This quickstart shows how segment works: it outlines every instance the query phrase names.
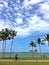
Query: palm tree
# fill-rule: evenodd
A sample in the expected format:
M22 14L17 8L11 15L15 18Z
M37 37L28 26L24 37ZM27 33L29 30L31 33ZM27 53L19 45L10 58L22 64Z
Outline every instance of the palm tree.
M41 54L41 49L40 45L41 43L41 39L39 38L38 37L37 42L39 45L40 52Z
M32 41L31 41L30 45L32 48L32 55L33 53L33 47L36 47L36 44Z
M4 30L3 28L0 32L1 36L0 34L0 38L3 42L2 47L3 57L5 57L5 54L6 42L8 36L7 35L6 29Z
M37 42L39 45L40 54L41 54L41 46L40 45L42 45L46 44L42 42L45 41L40 39L42 38L38 38L37 41ZM42 58L42 55L41 56Z
M10 54L10 58L12 53L13 43L14 37L15 37L17 32L13 30L10 30L10 35L12 40L10 52L12 52Z
M46 34L46 37L45 37L48 43L48 47L49 45L49 34Z
M3 42L2 46L2 50L3 58L5 56L4 51L5 47L3 46L5 46L4 42L5 38L5 33L3 28L1 32L0 30L1 34L1 39Z
M7 28L4 29L5 33L5 38L4 42L5 40L5 44L4 53L6 49L6 40L8 40L9 36L9 29Z
M12 52L13 40L16 35L17 32L13 31L15 30L10 30L7 28L3 29L0 31L0 40L4 41L3 42L2 48L3 56L4 57L5 57L5 53L6 45L6 40L11 40L12 39L11 47L10 51Z
M5 53L6 45L6 41L8 38L9 33L8 35L8 29L6 27L4 30L3 28L0 32L0 40L4 41L3 42L2 47L2 57L4 58L5 57Z
M0 30L0 41L2 41L2 37L1 39L2 35L2 32ZM3 48L3 47L2 46L2 48Z

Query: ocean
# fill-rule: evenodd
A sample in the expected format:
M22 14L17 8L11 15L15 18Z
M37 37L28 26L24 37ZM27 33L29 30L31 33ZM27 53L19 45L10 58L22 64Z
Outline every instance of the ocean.
M15 57L16 53L18 56L19 57L40 57L42 54L42 56L46 55L44 56L49 57L49 53L37 53L25 52L15 52L9 53L11 52L6 52L5 55L5 57L10 57L10 53L11 55L11 57ZM1 53L0 51L0 57L4 56L3 55L2 51Z

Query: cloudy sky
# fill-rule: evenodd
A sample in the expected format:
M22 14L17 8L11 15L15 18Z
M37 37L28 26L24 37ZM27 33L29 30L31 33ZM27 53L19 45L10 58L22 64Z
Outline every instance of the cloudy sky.
M29 48L29 42L33 40L34 40L39 37L43 37L45 34L49 33L49 0L0 0L0 30L6 28L13 29L17 31L17 35L14 41L13 47L13 51L28 51L32 48ZM48 50L48 47L46 43L45 46L42 47L42 50L45 49L47 53ZM9 46L8 45L10 45L8 40L7 46L8 46L6 52L8 50L9 52ZM0 49L1 51L1 46L3 45L0 45ZM39 50L38 46L37 44L38 52ZM46 49L45 47L46 45Z

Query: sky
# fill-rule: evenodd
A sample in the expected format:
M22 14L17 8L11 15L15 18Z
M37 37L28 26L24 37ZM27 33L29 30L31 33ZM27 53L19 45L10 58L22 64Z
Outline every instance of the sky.
M14 40L13 49L14 52L18 52L16 51L21 52L27 52L31 50L30 46L29 48L29 43L34 40L35 40L39 37L42 38L45 34L49 33L49 0L0 0L0 30L6 28L12 29L16 31L17 31L17 35ZM47 42L44 43L47 43L43 46L41 46L41 51L44 52L48 52L49 50ZM9 52L10 50L10 45L11 41L7 41L6 51ZM1 43L3 42L0 42L0 51L2 51L2 50L1 47L2 49L2 44ZM39 47L37 43L37 47L36 47L39 53Z

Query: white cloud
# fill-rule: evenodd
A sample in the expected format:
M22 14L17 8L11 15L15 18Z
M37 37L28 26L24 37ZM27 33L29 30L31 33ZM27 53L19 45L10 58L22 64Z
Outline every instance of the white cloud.
M4 25L4 23L1 19L0 22L0 31Z
M44 17L43 18L47 20L49 20L49 13L45 13Z
M9 22L8 20L3 21L5 20L0 20L0 30L6 28L13 29L13 25L10 23Z
M29 3L30 4L35 4L41 2L43 0L30 0Z
M3 4L0 4L0 10L4 9L3 8Z
M25 7L27 7L29 5L29 1L28 0L24 0L23 5Z
M31 17L31 20L28 20L28 24L27 24L28 26L23 28L22 26L15 27L14 29L18 31L18 36L23 36L24 38L25 36L32 35L34 32L39 31L40 33L45 32L45 31L48 32L48 29L49 29L49 24L45 21L40 19L39 17L35 15L35 16ZM29 25L28 24L29 24Z
M3 3L6 8L8 5L8 3L7 2L3 2Z
M39 11L42 13L43 13L44 16L42 17L47 20L48 18L49 20L49 5L46 1L45 3L40 5Z
M46 21L45 20L41 20L41 18L39 16L37 16L37 14L35 14L33 15L29 13L29 11L27 11L27 6L30 6L30 9L32 8L30 5L30 4L35 4L42 1L41 0L36 0L36 1L35 0L30 0L29 2L28 0L24 0L23 5L22 6L25 8L26 11L25 12L23 12L24 11L22 7L22 10L21 9L19 10L18 4L17 6L15 6L14 10L12 9L12 7L8 7L8 9L7 9L7 15L5 15L6 17L8 18L5 20L3 19L0 20L0 31L2 28L10 28L13 29L17 31L17 36L27 37L26 36L32 35L34 33L38 31L38 33L40 32L40 33L43 33L43 32L49 32L48 28L49 29L49 23ZM43 18L45 18L45 19L49 19L49 5L47 4L47 2L42 4L40 4L40 8L37 10L38 11L44 14ZM10 21L10 18L12 18L12 14L13 14L13 19L15 19L15 22L14 21L12 22L12 21ZM8 4L6 2L4 2L4 6L8 6ZM0 8L2 9L3 6L2 4L0 4ZM14 10L18 12L13 13L14 12ZM14 14L15 16L18 16L14 18ZM29 16L29 18L26 17L26 16ZM26 20L23 20L24 17ZM12 14L10 14L12 10ZM21 14L24 13L25 15ZM7 17L8 14L9 18ZM20 11L21 10L21 12ZM24 22L26 22L24 23ZM24 24L22 25L22 24ZM20 7L21 8L21 7ZM10 12L10 13L9 13ZM32 15L32 16L31 15ZM21 25L21 26L20 26Z
M45 3L40 5L40 11L44 13L48 11L49 11L49 5L46 1Z
M15 20L17 24L23 24L22 19L23 18L16 18Z
M0 3L0 8L2 9L4 7L8 7L8 3L6 2L2 2L4 3Z
M23 29L22 27L18 27L16 28L15 28L18 33L17 34L18 36L25 37L29 35L31 34L29 34L30 30L29 28L25 28Z
M34 16L33 18L32 16L32 23L30 20L30 28L32 28L32 32L34 29L34 33L36 31L42 32L47 30L48 27L49 29L49 24L45 21L40 19L38 16Z
M0 4L0 7L3 7L3 4Z
M27 1L29 0L24 0L23 5L25 7L26 7L32 4L36 4L43 1L44 0L33 0Z

